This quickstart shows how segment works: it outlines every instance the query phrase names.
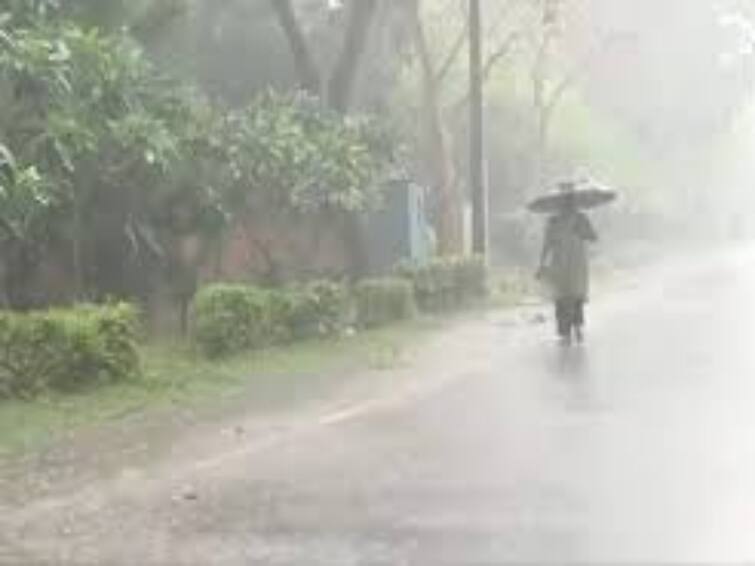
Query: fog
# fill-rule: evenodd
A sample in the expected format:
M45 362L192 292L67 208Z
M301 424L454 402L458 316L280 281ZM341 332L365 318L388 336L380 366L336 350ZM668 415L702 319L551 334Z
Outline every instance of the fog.
M326 566L517 564L754 563L755 392L755 4L752 0L0 0L0 564L176 564Z
M742 239L750 236L755 168L751 165L755 131L753 12L748 2L733 0L483 0L481 28L485 172L491 251L494 262L532 268L541 237L542 219L526 212L526 203L566 179L588 180L617 191L619 200L595 213L607 252L633 246L662 248L664 244ZM344 120L371 120L391 138L383 147L384 169L357 190L364 191L400 177L423 188L421 229L432 233L435 250L445 255L470 250L471 208L469 29L468 3L460 0L366 0L358 2L327 2L323 0L263 0L69 1L36 0L30 3L9 2L9 26L26 26L36 18L50 22L65 21L133 42L147 65L154 65L164 80L201 100L209 114L233 116L259 103L269 92L281 97L309 96ZM261 184L220 163L202 190L214 190L228 222L221 237L227 239L246 221L241 211L235 221L224 171L239 175L234 191ZM146 203L140 212L107 211L128 226L136 216L153 231L164 230ZM264 267L266 271L319 272L345 270L344 265L309 266L304 251L288 267ZM116 257L134 247L134 236L114 236L119 252L90 250L104 258ZM155 259L143 250L156 249L145 235L140 252L128 252L146 265ZM367 252L353 245L349 270L368 262ZM288 190L325 183L315 177L285 184ZM23 146L20 161L31 165L37 157ZM63 219L57 241L67 240L72 232ZM268 249L257 262L277 263ZM159 182L180 183L177 171ZM81 185L81 179L65 179L60 186ZM265 236L256 243L262 248L277 237ZM25 136L7 127L6 139ZM272 205L266 202L255 207L256 214ZM289 221L283 217L269 224L283 226ZM44 244L44 253L64 257ZM150 177L142 180L146 189L156 182ZM250 189L245 198L262 198ZM140 234L132 225L124 233ZM329 224L313 217L313 225ZM320 241L304 235L301 241Z
M622 207L633 212L660 216L670 236L682 231L719 236L746 231L743 220L753 205L748 188L753 180L748 161L752 140L752 26L747 3L706 0L593 0L556 1L560 21L548 50L548 81L555 87L566 75L574 75L554 114L544 181L586 173L622 191ZM242 104L261 89L295 87L297 79L289 46L265 0L194 3L184 19L173 23L173 33L160 35L153 48L169 67L199 78L207 90L233 104ZM538 187L533 154L536 120L530 74L542 34L537 17L542 4L534 0L511 0L484 5L485 51L489 58L509 37L517 36L510 53L491 66L486 88L487 159L493 216L515 214ZM379 5L358 73L354 109L381 111L387 119L400 123L409 139L421 138L423 125L416 117L423 104L420 67L401 3L384 0ZM338 4L304 0L294 3L319 68L333 67L342 39L346 15ZM429 50L437 66L444 62L464 25L464 2L427 0L421 4ZM453 159L460 174L457 183L466 191L467 142L464 111L445 119L453 141ZM460 52L440 90L441 106L452 104L467 87L465 54ZM426 185L435 182L420 162L409 165Z

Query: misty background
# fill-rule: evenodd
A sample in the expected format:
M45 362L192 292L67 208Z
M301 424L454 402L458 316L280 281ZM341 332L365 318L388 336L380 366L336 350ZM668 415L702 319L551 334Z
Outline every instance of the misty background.
M0 6L9 40L25 47L4 60L6 105L18 107L0 127L0 133L23 166L40 167L61 200L54 208L43 204L24 240L11 233L7 274L28 272L5 285L24 291L32 279L64 281L74 291L42 289L42 303L54 296L147 296L170 284L185 301L202 281L222 279L222 262L235 264L237 279L245 274L273 283L344 272L358 273L365 253L352 217L369 211L369 187L390 176L414 180L428 192L420 207L433 227L439 255L450 256L469 250L468 123L469 110L468 3L462 0L127 0L3 0ZM483 3L484 113L492 259L495 264L533 270L543 220L525 213L526 202L565 177L590 180L617 190L622 198L594 215L604 241L602 257L654 253L674 246L743 238L751 236L753 128L753 10L746 2L734 0L490 0ZM270 190L298 190L297 181L255 178L270 156L244 152L251 162L231 164L232 137L245 135L236 126L254 118L269 102L285 120L288 103L270 102L272 96L310 96L328 113L331 127L354 127L358 137L362 119L377 127L366 138L372 165L356 185L341 173L349 168L348 148L330 181L313 173L302 183L324 194L346 178L351 200L341 200L335 223L326 206L304 212L299 205L283 207ZM101 62L124 75L103 73L90 103L97 103L99 88L115 88L113 98L123 98L124 108L102 107L102 118L90 123L88 113L73 108L89 91L47 100L33 84L57 73L84 74L77 82L87 81L86 48L100 52ZM30 132L39 127L38 110L43 108L41 136L56 141L41 154L17 115L31 119ZM72 58L55 40L61 24L83 51ZM327 239L328 254L344 261L309 262L317 254L303 244ZM302 224L310 225L287 250L272 249ZM49 46L53 55L37 69L35 40ZM135 159L123 162L109 150L126 142ZM172 98L187 116L166 113L160 97ZM102 136L93 149L76 141L69 126L81 136ZM65 273L62 277L33 273L39 264ZM49 120L47 106L70 116L59 122ZM322 146L321 151L341 151L334 140ZM13 76L23 65L30 65L27 78ZM113 169L89 167L112 158ZM195 157L204 139L207 162ZM118 112L141 103L144 113ZM79 42L85 31L93 45ZM155 279L158 263L165 277Z
M625 239L655 239L714 238L747 235L753 201L751 188L755 175L750 157L753 148L752 27L748 3L701 0L571 0L554 2L560 21L549 47L545 81L555 88L568 81L552 115L544 180L584 173L622 191L621 204L601 224ZM544 34L541 18L545 3L535 0L489 1L484 8L487 74L485 111L493 244L500 256L521 259L515 234L524 201L538 191L535 158L537 118L533 102L533 75ZM141 30L148 50L168 70L199 81L205 90L230 105L241 105L260 90L294 88L297 82L289 47L267 0L231 0L223 2L196 1L175 5L166 28ZM400 126L408 140L420 138L419 107L423 104L416 53L400 0L381 0L359 73L354 107L386 116ZM301 0L294 3L320 66L331 66L339 48L345 11L319 0ZM457 0L424 0L421 7L429 48L437 65L447 63L465 26L465 3ZM447 105L445 122L453 137L453 157L460 172L466 167L466 111L452 106L464 98L466 86L466 54L459 52L440 88L442 105ZM126 1L121 8L139 20L139 8ZM415 170L422 175L420 159Z

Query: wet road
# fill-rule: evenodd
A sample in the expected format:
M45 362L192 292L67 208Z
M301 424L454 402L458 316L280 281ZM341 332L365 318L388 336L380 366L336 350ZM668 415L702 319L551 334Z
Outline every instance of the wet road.
M544 326L514 330L492 321L477 339L476 361L464 375L425 398L334 420L202 472L191 480L198 498L171 499L166 485L99 495L87 504L68 504L11 529L15 544L27 553L63 563L329 565L487 565L517 563L755 562L755 255L693 266L686 275L664 280L660 276L594 305L587 346L567 350L557 347ZM67 516L65 527L55 516Z

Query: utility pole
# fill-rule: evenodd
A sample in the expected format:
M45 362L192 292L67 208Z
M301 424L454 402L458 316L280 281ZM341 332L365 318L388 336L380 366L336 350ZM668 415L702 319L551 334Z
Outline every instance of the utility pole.
M470 146L470 186L472 195L473 217L473 252L487 257L488 249L488 195L485 175L483 117L482 70L481 27L481 11L480 0L470 0L470 8L469 12L470 22L469 28L470 40Z

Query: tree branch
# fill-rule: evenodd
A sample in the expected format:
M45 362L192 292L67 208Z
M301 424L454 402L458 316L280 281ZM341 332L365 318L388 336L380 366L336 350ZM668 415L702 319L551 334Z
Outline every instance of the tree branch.
M288 41L294 61L297 76L300 87L310 93L319 96L321 92L320 74L295 13L291 0L269 0L270 5L278 20L280 26Z
M448 54L435 75L435 81L439 84L444 81L460 54L467 41L469 29L469 22L466 21L465 25L453 44Z
M447 55L436 74L436 82L439 84L443 82L461 53L464 46L466 45L469 33L469 20L466 16L464 19L465 25L453 44ZM503 9L499 13L495 22L486 33L488 35L495 35L498 31L500 27L506 20L507 10ZM462 0L460 8L463 14L466 15L467 0ZM494 53L490 58L497 60L504 55L498 56ZM495 60L490 64L485 67L492 67L496 62ZM486 72L490 74L490 68Z
M367 44L370 27L376 11L377 0L352 0L346 36L336 65L328 85L328 103L333 109L343 112L347 110L351 102L354 86L359 68L359 64Z
M519 33L512 32L505 40L486 60L483 65L482 80L484 84L488 82L496 65L510 54L519 37ZM470 93L467 91L460 99L450 106L452 114L456 114L469 103Z
M543 103L543 110L549 114L559 103L565 94L576 80L581 73L582 69L577 69L566 75L546 97Z
M510 54L519 38L519 33L512 33L506 39L499 47L499 48L490 55L484 64L483 69L483 79L484 81L488 80L496 64L501 60L505 58Z

